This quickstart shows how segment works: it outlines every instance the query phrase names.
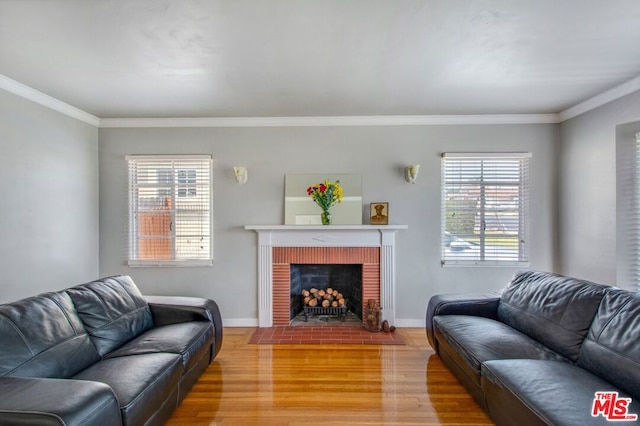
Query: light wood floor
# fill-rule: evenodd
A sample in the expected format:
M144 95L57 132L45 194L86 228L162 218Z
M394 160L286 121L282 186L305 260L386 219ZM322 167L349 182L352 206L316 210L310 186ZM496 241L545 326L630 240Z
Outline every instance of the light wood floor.
M348 345L253 345L247 344L255 328L225 328L222 350L172 416L167 425L286 425L297 426L320 425L492 425L491 421L477 405L428 346L424 328L398 328L406 344L402 346Z

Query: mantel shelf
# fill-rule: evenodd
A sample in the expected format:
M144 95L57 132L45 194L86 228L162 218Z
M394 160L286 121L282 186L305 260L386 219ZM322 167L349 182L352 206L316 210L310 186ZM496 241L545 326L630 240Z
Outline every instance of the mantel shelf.
M398 230L407 229L409 225L246 225L245 230L264 231L296 231L298 230L303 231L307 230L318 231L362 230Z

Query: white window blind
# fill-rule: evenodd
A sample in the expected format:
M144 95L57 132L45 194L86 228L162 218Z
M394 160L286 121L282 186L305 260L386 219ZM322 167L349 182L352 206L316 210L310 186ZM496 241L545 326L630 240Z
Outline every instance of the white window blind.
M442 262L444 266L457 265L461 266L474 265L482 265L527 266L529 261L528 245L529 199L529 165L530 153L444 153L442 161Z
M640 290L640 205L640 132L635 134L634 156L633 154L634 164L633 191L633 195L631 198L633 202L630 214L633 221L631 228L632 236L634 242L632 247L633 261L632 265L633 271L633 276L636 289Z
M130 266L200 266L211 265L212 257L212 229L211 212L212 208L211 185L211 156L200 155L196 156L127 156L129 176L129 247L128 261Z
M640 290L640 132L629 135L624 133L620 136L617 145L616 182L617 189L616 196L617 211L616 215L617 275L617 286L631 290L635 289Z

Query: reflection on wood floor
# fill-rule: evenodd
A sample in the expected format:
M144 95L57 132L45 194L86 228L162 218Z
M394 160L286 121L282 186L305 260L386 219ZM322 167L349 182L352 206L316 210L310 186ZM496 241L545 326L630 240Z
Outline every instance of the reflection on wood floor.
M489 419L433 352L427 342L424 328L401 328L395 331L401 333L406 345L398 346L354 345L256 345L247 344L256 328L225 328L223 345L221 351L175 412L167 425L290 425L294 426L323 425L459 425L463 424L492 425Z

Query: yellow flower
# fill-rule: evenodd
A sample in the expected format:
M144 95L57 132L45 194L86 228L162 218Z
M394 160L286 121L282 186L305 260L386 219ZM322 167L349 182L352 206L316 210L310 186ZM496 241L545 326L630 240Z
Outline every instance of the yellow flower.
M338 184L337 183L334 187L334 197L336 197L338 203L341 203L343 196L343 188Z

